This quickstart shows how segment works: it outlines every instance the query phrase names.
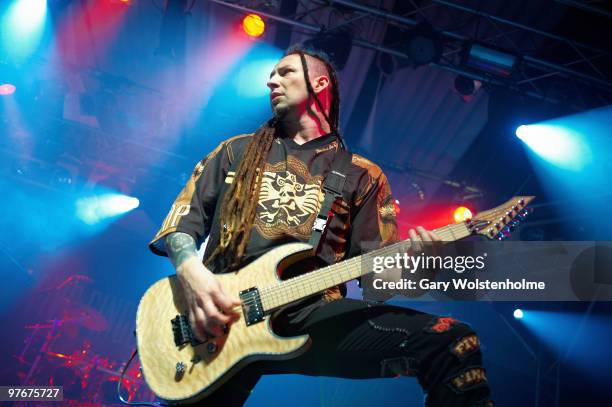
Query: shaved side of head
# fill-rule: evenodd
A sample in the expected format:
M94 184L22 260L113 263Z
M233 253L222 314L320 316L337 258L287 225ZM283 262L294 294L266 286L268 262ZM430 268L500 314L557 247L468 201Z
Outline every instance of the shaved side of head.
M324 62L319 59L307 54L305 54L306 59L308 66L309 75L309 79L312 81L320 76L325 76L329 78L329 73L327 68Z

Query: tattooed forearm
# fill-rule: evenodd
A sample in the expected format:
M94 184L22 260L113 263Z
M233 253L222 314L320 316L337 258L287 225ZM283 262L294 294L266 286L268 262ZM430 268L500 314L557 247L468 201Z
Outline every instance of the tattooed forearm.
M197 256L197 251L195 241L190 235L182 232L174 232L166 237L165 242L168 256L176 268L183 263L186 259Z

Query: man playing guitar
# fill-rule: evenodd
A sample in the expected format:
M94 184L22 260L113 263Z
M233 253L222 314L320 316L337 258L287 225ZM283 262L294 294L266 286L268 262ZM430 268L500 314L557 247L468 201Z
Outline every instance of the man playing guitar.
M254 133L227 139L197 164L191 178L176 200L150 247L155 253L168 256L174 265L187 303L189 323L196 336L202 340L223 335L237 318L235 310L241 303L236 295L225 290L214 274L237 270L272 248L290 242L309 240L324 197L324 181L340 161L344 184L333 203L324 232L316 248L317 258L331 264L398 241L394 204L387 178L378 166L359 155L347 153L338 129L340 99L336 73L326 57L315 51L292 47L275 66L268 82L273 118ZM427 395L426 406L491 406L490 392L482 362L478 338L469 326L452 318L435 316L406 308L345 298L346 286L340 285L286 307L273 315L274 332L280 336L311 335L312 347L300 356L286 361L260 361L249 364L204 400L209 405L242 405L262 374L293 373L351 378L376 378L403 375L417 377ZM413 248L418 251L423 242L439 241L434 233L420 227L408 231ZM208 236L209 240L202 262L197 255L197 247Z

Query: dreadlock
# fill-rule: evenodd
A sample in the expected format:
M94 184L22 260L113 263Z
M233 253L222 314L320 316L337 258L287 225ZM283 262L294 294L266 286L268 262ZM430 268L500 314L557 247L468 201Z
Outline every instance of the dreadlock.
M230 270L236 268L245 251L253 224L258 200L266 157L274 139L276 119L271 119L257 130L246 148L239 166L236 171L233 181L224 195L220 215L219 243L206 262L207 266L212 264L218 256L230 256L228 266Z
M246 148L231 185L226 192L223 199L220 215L219 243L210 256L206 261L206 266L210 265L220 256L226 259L229 270L236 270L246 250L251 231L253 227L266 158L276 135L277 119L273 118L269 120L256 131ZM338 132L340 99L336 72L326 55L314 50L309 50L296 46L287 50L284 56L299 54L304 72L304 77L309 94L313 97L328 123L331 131L337 135L342 147L346 147ZM328 116L314 91L310 82L308 69L305 54L323 62L329 75L332 88L332 102Z

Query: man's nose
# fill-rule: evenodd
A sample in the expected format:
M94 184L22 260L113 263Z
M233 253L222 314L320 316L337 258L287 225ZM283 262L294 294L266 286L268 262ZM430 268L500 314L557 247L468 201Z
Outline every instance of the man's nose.
M277 88L279 87L279 85L277 81L277 76L276 74L271 77L270 78L267 83L267 87L272 91Z

